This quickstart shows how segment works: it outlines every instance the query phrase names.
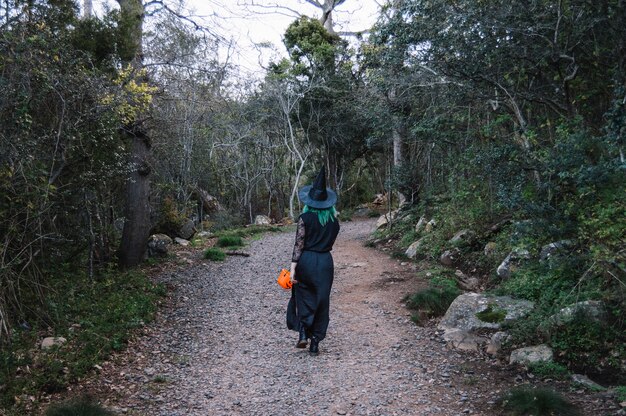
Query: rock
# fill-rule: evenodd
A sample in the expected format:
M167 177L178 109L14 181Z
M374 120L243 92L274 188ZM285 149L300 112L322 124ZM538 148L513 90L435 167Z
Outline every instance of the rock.
M63 337L48 337L44 338L41 344L41 349L43 350L47 350L51 348L56 346L60 346L66 343L68 341Z
M602 391L606 390L606 388L593 381L586 376L584 375L576 374L572 374L571 378L573 382L584 386L585 387L595 391Z
M551 348L544 344L541 345L516 349L517 350L512 351L509 361L510 364L518 363L519 364L530 364L542 362L553 362L553 352Z
M416 233L420 233L425 226L426 224L426 218L422 216L418 221L415 227L415 231Z
M530 312L534 305L532 301L514 299L507 296L488 296L483 294L473 293L467 293L459 296L454 300L446 312L438 327L444 331L465 330L469 331L483 328L494 329L499 329L502 323L509 322L524 316ZM503 311L504 315L501 322L486 322L479 319L475 314L486 311L490 307Z
M540 252L540 260L544 261L568 249L572 248L576 243L572 240L563 240L555 242L543 246Z
M458 232L449 240L450 243L457 244L464 241L470 240L475 234L473 231L465 229Z
M422 241L422 239L420 239L411 244L407 249L405 253L407 257L412 259L416 257L417 253L417 251Z
M200 231L202 232L198 232L196 236L200 238L210 238L212 235L212 233L208 231Z
M489 242L485 245L484 250L484 255L487 256L493 255L496 252L497 246L498 245L494 242Z
M368 218L372 216L372 215L376 215L376 211L375 211L370 208L366 206L359 206L354 212L353 217Z
M478 351L487 341L487 339L472 333L466 330L456 330L452 331L444 332L443 339L449 343L455 348L462 350L469 351Z
M374 202L373 200L372 204L380 206L385 205L387 202L387 195L385 194L376 194L375 197Z
M258 215L255 217L254 224L254 225L263 226L267 226L271 225L271 220L268 216L264 215Z
M607 316L605 303L601 301L588 300L576 303L568 306L562 309L550 318L551 323L558 325L563 325L570 322L579 314L590 320L601 323L606 322Z
M516 249L511 251L503 261L498 267L496 273L500 278L506 279L511 276L511 272L515 270L522 260L530 259L530 254L527 250L523 249Z
M479 279L465 275L461 270L456 270L455 275L460 287L464 290L471 291L477 289L480 284Z
M204 213L211 213L223 210L218 200L206 191L200 188L196 188L194 191L194 195L196 199L200 202Z
M460 253L461 252L457 249L452 249L454 250L448 250L444 251L440 257L440 263L447 266L452 266L458 257Z
M186 240L190 240L196 232L195 223L191 220L190 219L185 221L183 225L181 226L177 232L177 236Z
M379 229L385 226L390 222L396 218L398 211L399 210L395 210L390 213L387 213L380 216L378 220L376 225L376 229Z
M164 234L155 234L150 237L148 243L148 257L163 256L168 253L168 246L172 243L172 239L168 236Z
M190 241L177 237L175 239L174 237L174 242L175 242L180 245L184 247L186 247L190 245Z
M427 233L431 233L436 226L436 221L433 219L431 219L426 225L424 231Z
M492 335L486 350L487 353L493 356L499 355L501 351L503 343L509 338L509 333L502 331L498 331Z

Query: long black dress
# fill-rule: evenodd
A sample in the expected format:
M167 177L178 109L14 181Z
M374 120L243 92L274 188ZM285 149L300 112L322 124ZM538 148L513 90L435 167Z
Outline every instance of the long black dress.
M325 338L329 322L329 299L334 276L334 266L333 259L330 253L340 228L337 218L322 226L319 221L316 213L308 212L301 215L299 219L292 261L297 262L295 279L298 283L294 285L288 313L293 314L294 305L297 321L288 326L298 332L302 324L306 328L309 335L314 336L320 341Z

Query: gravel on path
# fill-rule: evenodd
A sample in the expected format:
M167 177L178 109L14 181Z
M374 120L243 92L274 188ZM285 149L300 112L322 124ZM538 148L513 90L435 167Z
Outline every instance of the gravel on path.
M363 244L375 225L371 219L344 223L333 253L335 261L335 281L331 297L331 320L327 338L320 344L320 356L310 357L307 350L294 348L298 334L285 328L285 311L290 293L281 289L275 281L280 269L288 266L294 241L294 233L273 233L251 242L247 250L251 257L230 257L223 263L199 262L178 272L165 274L162 278L175 287L172 305L162 313L156 324L127 349L123 363L110 363L89 388L99 392L108 407L122 414L162 416L249 415L500 415L494 403L498 396L514 383L514 376L474 354L456 352L447 347L433 326L415 326L402 302L403 297L424 284L416 278L415 265L399 262Z

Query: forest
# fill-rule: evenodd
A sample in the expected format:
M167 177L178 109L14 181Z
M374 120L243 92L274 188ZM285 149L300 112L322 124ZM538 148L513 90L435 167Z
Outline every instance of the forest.
M406 248L420 240L412 260L438 262L444 250L455 251L455 266L472 271L486 291L534 301L537 306L528 318L510 328L514 346L539 337L557 351L557 367L585 372L615 385L626 386L626 3L622 0L532 0L524 2L497 0L388 0L381 5L376 23L367 32L346 34L335 31L331 17L333 9L354 0L311 0L323 16L300 16L290 24L283 36L286 57L271 63L258 80L236 78L237 68L220 54L226 40L187 16L176 1L115 0L117 6L96 15L75 0L2 0L0 10L0 401L2 407L19 409L34 391L60 392L113 352L123 349L133 331L151 319L166 290L143 274L149 237L157 232L180 237L184 228L217 232L253 223L257 215L266 215L275 223L296 219L302 209L296 194L325 165L331 188L338 190L340 219L346 221L366 207L391 219L373 235L374 242L392 241L392 255L405 259ZM564 307L583 301L600 301L606 317L600 322L582 314L556 332L542 324ZM83 349L34 361L27 352L43 334L73 336ZM458 295L453 268L432 281L431 296ZM495 271L505 258L516 264L505 277ZM551 243L559 253L539 262L539 252ZM414 226L422 218L431 221L430 233ZM463 229L468 237L452 244L449 239ZM375 211L371 204L377 197L386 201ZM57 372L36 372L37 367L57 368Z

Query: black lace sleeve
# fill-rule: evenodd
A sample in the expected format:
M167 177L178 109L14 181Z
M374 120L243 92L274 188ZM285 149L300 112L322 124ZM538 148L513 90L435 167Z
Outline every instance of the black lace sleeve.
M304 221L300 218L297 225L297 229L295 242L293 252L292 258L292 262L298 262L304 248L305 236L305 226Z

